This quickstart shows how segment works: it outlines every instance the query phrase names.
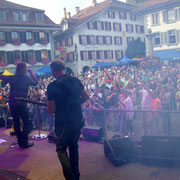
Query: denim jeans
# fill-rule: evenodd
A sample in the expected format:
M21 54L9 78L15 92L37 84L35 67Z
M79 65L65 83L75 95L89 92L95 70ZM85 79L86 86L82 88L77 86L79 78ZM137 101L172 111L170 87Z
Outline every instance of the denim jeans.
M56 149L58 157L61 163L63 169L63 173L66 180L79 180L80 175L79 170L79 162L78 145L78 141L80 134L80 129L76 130L73 130L69 128L63 128L62 131L61 136L56 138ZM67 147L69 150L69 155L67 152Z

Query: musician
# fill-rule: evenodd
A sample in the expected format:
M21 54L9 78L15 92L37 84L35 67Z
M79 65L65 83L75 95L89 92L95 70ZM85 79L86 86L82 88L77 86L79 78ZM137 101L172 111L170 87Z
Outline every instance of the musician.
M52 62L50 66L52 73L56 80L52 82L48 85L47 91L48 99L47 106L47 110L49 114L55 114L55 125L56 145L56 149L58 157L61 163L63 169L63 173L66 179L67 180L79 180L80 175L79 171L78 162L78 140L80 135L80 131L84 124L82 115L81 106L85 101L89 99L89 95L88 95L79 79L71 76L65 73L65 65L63 61L59 60ZM66 149L69 148L69 157L68 155Z
M19 146L22 148L27 148L33 146L33 143L28 142L28 132L29 118L27 106L25 102L18 102L14 99L17 97L27 98L27 97L29 86L36 86L38 83L38 81L30 68L28 71L27 68L26 64L22 62L17 64L16 71L15 75L9 76L0 75L0 79L4 81L9 83L10 87L9 102L10 110L13 118L15 131L18 141ZM20 118L22 119L23 123L23 128L21 131L20 122ZM30 74L30 76L28 75L27 74L27 70Z

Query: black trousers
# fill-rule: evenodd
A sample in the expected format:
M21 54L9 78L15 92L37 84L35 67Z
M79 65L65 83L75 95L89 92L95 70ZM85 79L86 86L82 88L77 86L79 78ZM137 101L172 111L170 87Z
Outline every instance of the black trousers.
M12 105L10 106L11 116L12 114L14 125L15 133L17 137L19 146L22 147L26 146L28 143L28 139L29 123L29 118L28 111L26 103L18 103L14 105ZM21 126L20 119L22 119L23 124L23 128L21 130Z
M58 157L61 163L63 169L63 173L66 180L79 180L80 175L79 168L79 160L78 145L78 141L80 134L80 129L76 130L72 130L69 128L63 128L62 131L61 136L56 139L56 149ZM69 156L67 152L67 151L67 147L69 150Z

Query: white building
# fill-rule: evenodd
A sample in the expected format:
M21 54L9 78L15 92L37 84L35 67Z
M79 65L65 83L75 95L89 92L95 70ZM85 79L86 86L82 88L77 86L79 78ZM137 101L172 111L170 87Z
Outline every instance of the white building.
M0 0L0 71L1 73L5 68L14 73L15 68L15 64L20 61L26 62L30 67L36 69L54 59L54 49L53 36L53 32L59 30L60 26L57 25L44 14L44 10L41 10L24 6L3 0Z
M91 6L81 10L76 6L76 14L72 18L70 12L66 13L66 9L64 7L64 17L61 22L62 30L56 33L54 37L56 41L56 53L57 57L59 56L66 62L66 66L72 69L76 73L82 71L84 67L88 66L91 67L99 61L108 60L114 60L121 59L125 55L125 51L127 47L128 43L138 38L144 41L144 33L143 18L139 14L134 11L134 6L121 2L117 0L105 0L104 2L98 3L94 0L93 0ZM62 52L67 50L67 57L63 57ZM59 53L59 49L62 49L61 53Z
M180 1L178 0L150 0L146 2L145 1L144 6L140 8L140 12L144 15L144 20L145 34L147 34L151 32L152 38L153 51L154 55L158 55L161 59L166 60L173 60L180 59ZM147 44L147 51L150 51L151 47L150 48L148 41Z

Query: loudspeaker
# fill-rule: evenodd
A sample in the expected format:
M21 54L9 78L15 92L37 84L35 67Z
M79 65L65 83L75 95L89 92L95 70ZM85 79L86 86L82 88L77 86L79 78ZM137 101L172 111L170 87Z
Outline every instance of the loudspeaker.
M103 129L100 127L86 126L82 129L82 132L83 136L86 140L91 141L100 141L102 139L103 135Z
M180 166L180 136L143 136L142 140L141 151L141 162L147 164L171 166L176 165Z
M122 165L128 162L137 162L139 159L139 154L137 149L130 139L128 138L120 137L116 137L109 140L105 140L104 143L104 152L106 157L111 161L113 165L117 166Z

